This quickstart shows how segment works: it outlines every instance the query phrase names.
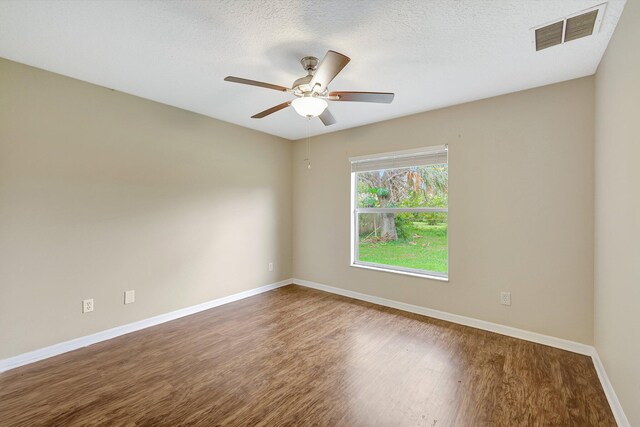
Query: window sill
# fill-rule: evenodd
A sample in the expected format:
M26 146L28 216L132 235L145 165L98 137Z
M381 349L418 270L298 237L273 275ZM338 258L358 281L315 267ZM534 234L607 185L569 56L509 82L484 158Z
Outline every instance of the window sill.
M410 276L415 277L430 279L445 282L449 282L449 278L444 276L439 276L426 273L422 273L406 271L399 270L391 268L387 268L378 266L368 265L357 263L353 263L349 266L353 267L376 271Z

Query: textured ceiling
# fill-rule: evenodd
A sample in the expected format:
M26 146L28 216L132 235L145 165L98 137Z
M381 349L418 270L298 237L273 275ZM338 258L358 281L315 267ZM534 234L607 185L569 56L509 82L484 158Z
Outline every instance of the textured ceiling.
M0 0L0 56L6 58L290 139L305 138L308 123L290 108L258 121L249 116L291 98L289 94L222 81L225 76L232 75L288 86L304 73L298 59L309 54L321 58L329 48L345 54L353 59L329 87L333 90L389 91L397 93L393 104L329 103L337 124L325 128L317 118L311 122L311 135L343 129L455 104L594 74L626 0L609 0L599 34L535 53L529 29L601 3L587 0L325 0L116 1L52 1Z

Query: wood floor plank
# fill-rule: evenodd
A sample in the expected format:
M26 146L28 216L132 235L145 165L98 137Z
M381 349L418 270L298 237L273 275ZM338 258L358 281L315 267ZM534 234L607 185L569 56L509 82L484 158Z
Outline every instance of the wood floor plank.
M117 338L0 374L0 426L84 426L88 425L131 426L286 426L290 425L329 426L616 426L590 357L302 287L292 285Z

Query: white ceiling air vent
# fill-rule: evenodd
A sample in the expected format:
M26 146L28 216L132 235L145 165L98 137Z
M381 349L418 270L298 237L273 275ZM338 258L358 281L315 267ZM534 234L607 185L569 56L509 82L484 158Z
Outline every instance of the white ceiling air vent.
M556 21L538 26L531 29L532 41L536 51L538 51L584 37L597 34L605 11L606 3L599 5L562 18Z

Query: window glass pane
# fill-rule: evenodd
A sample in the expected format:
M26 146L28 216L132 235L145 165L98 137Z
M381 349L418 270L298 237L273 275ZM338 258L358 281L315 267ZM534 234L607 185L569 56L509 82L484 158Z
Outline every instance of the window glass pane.
M417 269L446 275L448 271L448 214L441 212L431 213L400 213L358 214L358 224L357 261L369 263Z
M420 166L407 168L389 169L356 173L357 195L357 208L390 207L432 207L445 208L448 204L448 164Z

